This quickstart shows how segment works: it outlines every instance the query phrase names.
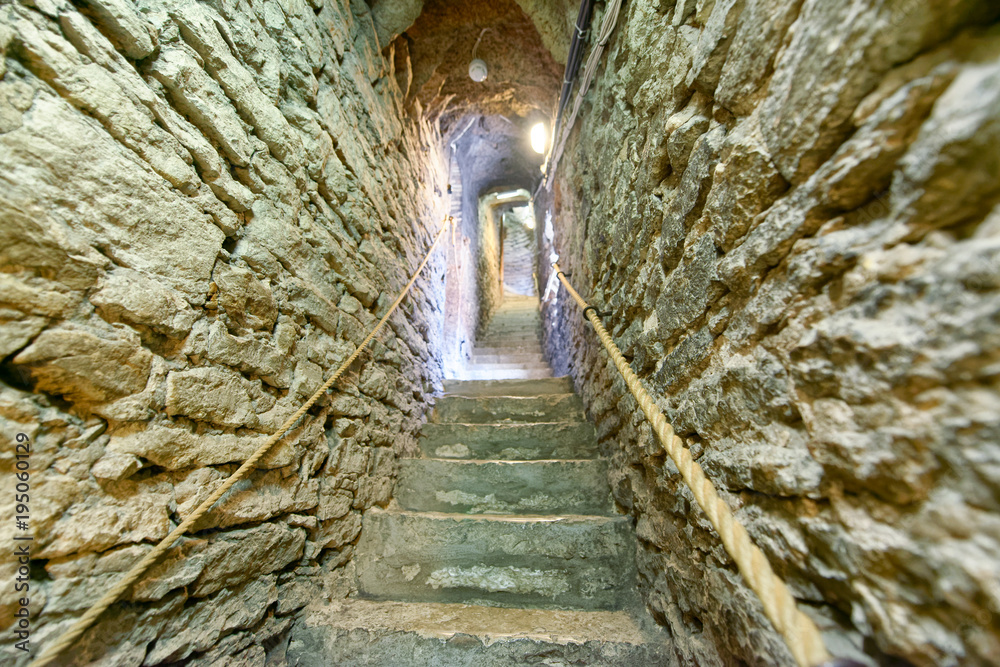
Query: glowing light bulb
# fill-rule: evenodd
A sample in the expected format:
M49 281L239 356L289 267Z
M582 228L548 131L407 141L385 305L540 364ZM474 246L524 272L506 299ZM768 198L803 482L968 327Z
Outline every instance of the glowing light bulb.
M545 124L540 122L531 127L530 138L532 148L536 153L541 154L545 152L547 145L547 134Z

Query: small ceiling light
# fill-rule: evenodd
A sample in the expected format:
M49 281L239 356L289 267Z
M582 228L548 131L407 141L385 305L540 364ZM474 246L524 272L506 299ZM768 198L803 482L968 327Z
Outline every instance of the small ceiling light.
M490 28L484 28L481 31L475 43L472 53L472 60L469 66L469 75L472 80L478 83L487 79L488 73L488 67L485 61L477 57L477 51L483 36Z
M544 154L547 147L547 136L545 124L540 122L531 127L530 138L532 149L539 154Z
M476 82L481 82L487 79L488 73L487 63L481 59L477 58L472 60L469 66L469 75L472 80Z
M528 229L531 230L535 228L535 223L533 217L526 217L523 222L524 226Z

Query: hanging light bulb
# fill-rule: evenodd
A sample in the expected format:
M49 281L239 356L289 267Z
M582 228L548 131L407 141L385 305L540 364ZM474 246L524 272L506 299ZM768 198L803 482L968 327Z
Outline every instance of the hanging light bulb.
M530 133L530 138L532 149L539 154L544 154L547 147L547 134L545 125L543 122L539 122L532 127Z
M488 67L485 61L477 57L477 51L483 36L491 28L484 28L481 31L475 43L472 53L472 60L469 66L469 75L472 80L478 83L484 81L488 75Z
M469 66L469 75L472 80L476 82L482 82L488 77L488 70L487 63L481 59L477 58L472 60Z

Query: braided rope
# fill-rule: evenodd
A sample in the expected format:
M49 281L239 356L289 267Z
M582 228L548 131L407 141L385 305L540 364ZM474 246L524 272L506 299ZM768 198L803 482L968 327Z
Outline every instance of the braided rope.
M655 432L691 490L694 497L719 534L723 544L744 578L760 599L767 617L784 638L799 667L812 667L830 659L819 630L810 618L798 610L794 599L783 580L775 573L763 552L752 541L749 535L685 446L629 365L594 311L569 283L557 264L553 264L557 276L577 303L586 310L587 317Z
M88 609L86 613L63 634L53 641L29 667L42 667L51 663L74 644L99 616L120 598L180 538L233 486L256 468L256 464L331 387L343 373L357 358L384 325L409 291L424 268L452 218L448 216L436 235L422 262L386 313L353 352L318 390L228 478L182 522L129 570L111 589Z

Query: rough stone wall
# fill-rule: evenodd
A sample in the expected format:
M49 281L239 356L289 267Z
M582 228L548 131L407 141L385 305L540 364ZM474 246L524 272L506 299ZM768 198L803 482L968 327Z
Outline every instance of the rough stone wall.
M499 211L494 194L489 194L478 199L478 215L479 227L477 236L479 240L477 267L479 310L478 333L482 334L503 298L503 291L501 282L500 263L501 240L500 235L500 216L503 211Z
M33 654L71 622L280 425L355 347L405 283L447 211L440 139L428 125L405 117L389 54L381 55L367 5L343 0L91 0L0 2L0 480L5 554L13 542L15 439L20 432L30 439L30 592L14 594L14 559L1 558L3 662L25 659L9 645L17 597L29 597ZM344 572L366 508L389 501L397 455L413 447L429 394L439 382L443 253L439 252L388 328L344 379L216 510L88 633L67 659L80 664L259 664L282 657L282 637L295 611L314 598L346 593Z
M867 664L959 665L994 664L1000 652L1000 242L1000 40L997 3L985 0L915 1L848 0L636 0L625 4L617 30L562 162L548 212L554 212L555 247L578 290L611 313L609 329L669 418L808 612L822 625L836 654L867 654ZM550 346L559 370L571 370L598 429L618 504L638 520L640 586L656 618L670 629L686 664L791 664L791 658L740 577L574 305L563 291L545 306Z

